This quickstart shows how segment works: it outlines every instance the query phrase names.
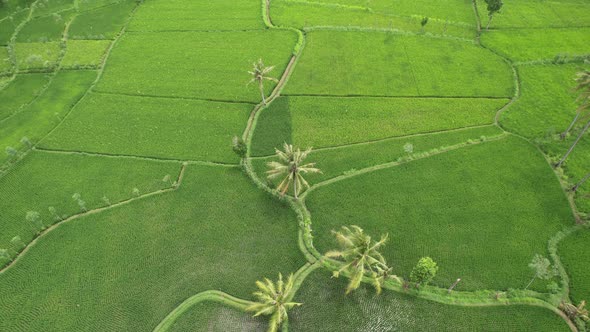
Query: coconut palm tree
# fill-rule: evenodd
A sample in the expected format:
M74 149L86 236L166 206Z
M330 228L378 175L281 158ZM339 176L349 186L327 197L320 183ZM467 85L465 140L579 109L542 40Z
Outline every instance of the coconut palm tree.
M566 130L560 135L562 140L564 139L581 117L586 117L589 115L586 111L590 110L590 70L585 70L578 73L575 80L577 84L574 90L581 92L577 99L580 105L576 110L576 114L574 118Z
M322 173L319 169L314 167L316 163L311 163L303 164L303 162L312 150L312 148L302 151L298 148L296 151L291 144L283 143L284 151L274 149L280 161L273 161L266 164L270 169L266 172L268 180L272 180L284 176L277 188L283 196L288 190L292 183L293 185L293 189L295 200L304 188L310 188L309 183L304 179L303 174L312 173Z
M380 248L384 246L388 238L387 234L381 236L379 242L374 242L369 235L365 234L361 227L354 225L349 227L343 226L341 231L332 231L343 250L335 251L330 251L325 254L326 257L338 257L343 259L345 263L339 270L333 272L334 277L338 277L344 271L350 273L351 279L346 290L347 294L359 287L363 277L368 275L371 279L373 285L379 294L385 280L390 277L400 280L395 276L391 275L391 269L387 264L385 259L379 251Z
M301 303L291 302L292 297L294 296L293 285L293 275L291 274L288 278L286 283L283 282L282 274L279 273L279 278L276 284L267 278L263 281L257 281L256 284L259 289L259 291L252 293L258 298L258 302L247 307L245 310L255 312L254 317L262 315L271 316L268 331L271 332L276 332L280 328L282 324L288 320L288 316L287 311L294 307L302 305Z
M582 320L587 321L589 320L589 311L585 308L586 302L587 301L581 301L579 305L578 306L572 305L574 304L562 302L561 307L568 317L573 320L577 318L581 318Z
M569 132L575 123L581 119L580 117L584 111L590 109L590 71L586 70L577 74L576 82L578 83L575 90L580 92L577 100L580 104L577 110L576 115L574 119L566 131L566 132L561 135L563 138ZM588 121L584 127L566 153L561 159L555 166L556 168L561 166L577 145L585 133L590 127L590 121ZM588 118L589 114L584 114L583 118Z
M263 63L262 59L257 60L259 61L253 64L253 70L248 73L252 75L252 78L248 84L252 83L257 82L261 95L263 104L266 105L266 100L264 92L264 81L267 80L275 82L279 82L277 79L269 76L267 76L274 68L274 66L270 66L266 67Z

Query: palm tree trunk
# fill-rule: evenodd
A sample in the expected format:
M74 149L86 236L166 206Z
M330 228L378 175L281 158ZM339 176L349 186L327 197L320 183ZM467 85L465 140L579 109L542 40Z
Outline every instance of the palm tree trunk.
M584 134L588 129L590 126L590 120L585 126L578 136L574 143L572 145L567 152L558 163L555 167L556 168L560 167L567 158L572 151L579 142Z
M297 201L298 198L297 187L297 182L296 173L293 178L294 197Z
M590 173L588 173L571 189L574 192L576 192L579 187L587 181L590 177Z
M266 101L265 97L263 83L261 79L259 82L259 88L261 93L262 99L263 104L266 105Z
M568 127L565 132L563 132L560 136L561 140L565 139L566 136L570 131L573 127L577 121L580 115L580 111L579 113L578 111L575 117Z
M537 277L536 274L527 285L524 290L527 290L529 287L534 281Z
M492 20L493 19L493 15L489 15L489 19L486 27L486 31L488 31Z

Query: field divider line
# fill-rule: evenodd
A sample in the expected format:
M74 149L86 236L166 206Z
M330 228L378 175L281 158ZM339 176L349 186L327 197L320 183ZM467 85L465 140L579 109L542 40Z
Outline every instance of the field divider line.
M263 28L241 29L217 29L209 30L187 29L182 29L160 30L133 30L132 28L127 31L127 33L132 34L145 34L168 33L215 33L238 32L256 32L265 31L268 29Z
M106 95L113 95L145 98L164 99L190 100L203 101L207 101L221 103L240 104L257 105L255 102L245 101L226 100L222 99L202 98L196 97L174 96L162 96L158 95L138 94L127 93L117 92L113 92L97 90L93 90L92 93Z
M343 99L362 98L373 98L396 99L473 99L477 100L481 99L500 100L504 99L508 100L512 98L509 96L447 96L425 95L397 95L399 96L391 95L376 95L350 94L342 95L320 94L302 94L286 93L281 96L290 97L302 97L325 98L339 98Z
M0 276L16 264L29 250L32 247L52 231L65 224L71 221L106 211L122 206L127 205L136 201L166 193L175 191L180 188L183 180L186 168L186 164L182 164L177 178L176 185L144 194L134 197L128 198L113 204L93 209L70 216L51 225L38 233L34 239L25 245L25 247L10 261L0 269Z
M158 162L183 163L187 164L200 165L214 166L231 167L239 167L239 164L223 163L219 162L184 159L179 159L160 157L156 157L133 155L118 154L100 153L80 151L68 150L48 149L50 148L35 147L32 151L38 151L38 152L54 154L73 155L94 156L99 157L112 158L131 159Z
M444 148L440 148L437 152L423 153L423 156L419 156L409 159L385 163L365 168L346 174L341 175L312 185L311 187L300 196L301 200L304 200L307 194L321 187L354 177L365 174L410 163L414 161L428 158L456 150L489 142L501 140L507 137L509 134L502 134L483 141L476 141L471 143L467 142L454 145Z

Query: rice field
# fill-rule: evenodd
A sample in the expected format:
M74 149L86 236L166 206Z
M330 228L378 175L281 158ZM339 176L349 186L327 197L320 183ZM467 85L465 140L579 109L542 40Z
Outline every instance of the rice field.
M484 0L215 0L0 0L0 167L0 331L157 331L266 331L273 324L267 315L256 316L245 308L258 299L256 281L294 274L293 290L282 300L302 303L290 310L281 331L587 331L587 322L564 315L560 304L589 300L587 256L590 183L582 181L589 172L590 140L583 132L586 116L562 138L580 103L574 77L589 68L589 3L584 0L507 0L490 21ZM392 268L379 295L371 286L371 275L366 274L358 289L345 295L350 273L330 277L341 264L322 255L339 247L332 232L346 225L358 225L374 240L387 232L389 241L379 250ZM293 185L283 193L277 190L284 177L268 179L269 162L278 160L275 152L287 143L302 149L313 148L304 160L322 171L302 174L310 186L295 196ZM438 271L429 284L414 284L412 269L424 255L438 263ZM547 273L533 271L529 263L536 254L547 258ZM554 166L581 133L575 149L560 167ZM284 168L306 172L303 166Z

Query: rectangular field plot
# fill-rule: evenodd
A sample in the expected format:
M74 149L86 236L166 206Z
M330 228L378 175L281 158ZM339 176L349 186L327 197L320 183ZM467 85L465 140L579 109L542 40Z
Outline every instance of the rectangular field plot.
M484 97L511 97L514 92L513 74L508 64L501 58L488 51L469 42L420 36L406 36L389 33L315 31L308 34L306 46L296 68L285 89L284 94L298 95L379 96L440 96L451 97L455 96Z
M473 145L393 167L348 178L311 191L306 198L306 204L313 218L314 242L319 251L323 253L335 248L337 244L331 231L343 225L356 224L372 236L389 233L388 245L383 250L384 255L394 268L393 274L408 276L420 257L430 256L442 267L432 283L441 287L449 287L458 277L462 278L458 290L525 288L530 279L529 261L536 254L547 254L547 241L558 231L574 222L568 202L550 166L534 146L522 139L511 136L500 140ZM531 287L536 290L546 291L547 281L536 280Z
M568 27L588 27L590 23L588 16L590 9L590 3L585 0L558 0L548 1L526 0L506 0L499 14L494 15L490 28L507 28L511 27L528 28L555 27L559 28ZM486 7L484 0L477 0L477 5L482 24L485 28L488 22L488 17Z
M30 70L34 69L49 70L57 65L59 59L60 51L61 51L59 42L48 42L46 43L17 43L15 46L15 54L17 62L17 66L19 70Z
M410 98L324 97L292 97L281 97L262 113L255 134L255 151L272 153L272 147L285 141L289 141L298 146L326 147L378 140L384 138L491 124L497 111L510 101L506 99L462 98Z
M162 179L168 174L174 182L180 170L180 163L166 163L117 158L110 158L35 152L0 179L0 185L3 189L0 193L0 208L3 212L0 218L0 226L2 230L0 237L0 248L10 248L10 240L17 235L27 244L40 229L37 224L27 221L26 215L29 210L39 212L43 224L47 226L73 215L84 211L72 197L76 193L80 194L87 210L105 206L133 197L134 187L141 193L147 193L171 186L171 182L163 182ZM55 213L49 211L50 206L55 208Z
M63 36L66 24L75 13L76 12L72 10L53 15L40 17L32 19L28 22L25 25L20 31L17 36L17 42L32 43L41 43L49 41L59 41Z
M552 60L557 56L573 57L578 56L590 55L590 28L572 28L570 29L506 29L487 32L482 35L481 40L482 44L498 52L514 61L548 60Z
M422 32L421 23L423 16L415 15L387 14L396 11L384 10L386 11L369 10L365 7L359 6L344 6L339 4L312 2L286 1L271 1L271 10L273 23L280 26L289 26L301 28L332 26L347 28L352 27L398 30L417 32ZM473 39L476 34L475 22L471 14L472 24L430 18L428 23L423 32L439 35L446 35L464 38Z
M231 149L231 140L234 135L240 135L243 131L252 108L251 104L241 104L179 99L123 96L104 94L92 94L79 105L63 124L41 143L43 147L68 150L182 159L191 159L221 162L237 162L238 158Z
M502 332L508 331L531 332L567 332L571 330L560 316L546 308L525 305L467 306L447 305L402 293L385 290L379 296L375 296L373 289L366 285L349 295L345 295L347 279L342 276L338 279L332 278L329 272L317 270L313 272L303 283L293 301L305 304L293 309L289 314L289 331L299 332L310 331L336 332L345 331L393 331L416 332L432 331L441 332L467 332L471 331Z
M137 4L133 1L122 1L120 2L80 13L71 24L68 34L70 39L113 39L121 29L131 13L133 9Z
M28 10L23 10L15 13L3 19L0 18L0 45L7 45L9 41L14 33L17 26L25 19L28 14Z
M259 58L268 66L277 66L271 73L276 79L280 77L289 61L298 36L292 31L266 31L228 32L169 32L147 33L129 33L124 36L113 50L111 54L103 76L97 87L98 91L141 95L183 97L229 101L258 103L261 98L256 84L247 85L251 78L248 72ZM265 89L267 95L273 90L275 83L267 81Z
M213 1L193 0L150 0L142 4L129 26L129 31L145 31L204 30L231 30L264 29L260 0L217 0Z
M49 77L44 74L22 74L15 77L15 78L7 87L0 91L0 100L3 100L0 104L0 121L20 110L23 106L31 101L40 94L43 88L49 81ZM0 128L2 125L0 122Z
M107 50L111 42L110 40L69 40L67 43L66 53L62 61L61 66L64 68L96 68L101 65Z
M96 77L96 71L61 71L55 77L45 92L32 103L13 116L7 119L0 124L0 148L4 149L9 146L21 150L26 147L26 143L22 142L23 137L27 137L31 142L37 142L52 130L63 118L70 110L73 105L82 97ZM0 154L0 164L9 158L6 154Z

